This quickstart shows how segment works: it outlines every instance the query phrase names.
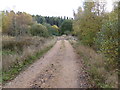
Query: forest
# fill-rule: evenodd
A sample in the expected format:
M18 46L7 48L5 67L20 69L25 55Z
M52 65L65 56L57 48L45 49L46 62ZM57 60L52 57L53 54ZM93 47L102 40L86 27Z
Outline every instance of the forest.
M120 2L114 2L113 7L114 5L114 9L110 12L106 12L105 7L106 3L104 2L84 2L83 7L79 7L77 13L74 12L73 29L73 34L77 36L78 37L80 41L76 47L77 47L78 52L83 54L84 59L88 59L86 60L86 64L89 69L88 71L89 71L92 77L97 85L103 87L109 87L109 85L115 85L116 82L119 69L119 52L120 46L118 42L120 37L119 36L119 22L120 6ZM103 59L99 56L96 57L90 54L90 50L87 57L86 55L87 51L86 49L86 53L79 50L78 49L78 48L80 44L84 44L82 45L92 48L97 54L101 54ZM81 46L82 49L85 50L85 48ZM115 79L116 76L116 81ZM89 60L88 58L89 56ZM111 72L111 76L110 74Z
M71 30L69 27L70 25L72 29L72 18L65 17L63 18L57 17L53 17L36 15L31 15L25 12L16 12L16 14L13 10L11 11L3 11L2 14L2 55L3 59L2 57L3 82L6 81L10 80L16 76L22 69L20 68L23 68L27 65L31 63L35 60L37 59L50 49L52 45L56 42L56 36L59 36L63 34L69 34ZM65 27L67 27L67 28L63 30L61 29ZM9 59L9 60L6 59L10 58ZM32 61L29 61L30 60Z
M64 16L64 18L60 17L54 17L35 15L37 16L33 15L31 15L24 12L19 12L15 13L14 11L3 11L3 15L2 19L3 17L2 26L3 28L2 33L8 35L12 36L19 35L27 35L33 33L30 29L33 28L37 27L37 25L39 25L46 26L42 29L40 29L44 31L43 29L46 28L48 28L46 29L49 31L44 33L46 33L46 37L48 32L50 32L49 33L49 35L57 35L61 34L60 31L59 31L62 25L62 24L65 20L69 22L67 23L72 22L72 18L69 18Z
M119 43L120 33L119 29L120 27L120 22L119 18L120 12L120 2L114 2L113 5L113 9L111 12L107 12L106 9L106 2L90 2L84 1L83 3L83 7L78 7L77 12L73 11L73 18L65 16L63 17L57 16L59 17L51 16L32 15L25 12L14 12L13 10L9 11L2 11L2 30L0 33L2 33L2 52L1 50L2 58L2 72L1 70L3 76L1 81L4 84L15 78L23 69L27 67L41 57L51 49L55 44L58 40L59 36L60 37L68 38L66 37L78 38L76 39L66 39L64 40L68 40L75 50L75 51L80 57L83 63L86 70L90 77L90 83L94 84L93 88L115 88L119 86L119 81L118 81L120 73L119 68L120 56L119 58L120 47ZM63 47L65 47L64 44Z

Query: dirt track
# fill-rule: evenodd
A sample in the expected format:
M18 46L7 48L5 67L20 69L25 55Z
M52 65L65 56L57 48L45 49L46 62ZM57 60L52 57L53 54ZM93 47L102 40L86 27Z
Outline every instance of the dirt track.
M82 68L82 64L79 58L78 59L70 43L66 40L58 40L57 42L51 50L41 58L38 60L27 69L23 72L22 72L13 80L5 85L6 88L88 88L89 86L87 82L85 73L83 69Z

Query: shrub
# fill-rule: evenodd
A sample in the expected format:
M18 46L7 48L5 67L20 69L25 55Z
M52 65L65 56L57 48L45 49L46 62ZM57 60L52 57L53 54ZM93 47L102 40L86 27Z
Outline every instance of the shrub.
M59 34L59 30L58 26L54 25L52 27L52 34L58 36Z
M41 24L35 24L33 25L32 26L30 32L33 36L48 37L49 35L47 28L43 25Z
M47 28L50 35L53 35L58 36L59 34L59 30L58 32L59 28L55 25L51 26L50 24L44 23L43 26L44 24Z
M108 21L103 24L101 31L97 34L96 45L98 48L98 50L104 54L107 59L106 58L106 63L111 66L115 67L117 63L118 55L118 29L117 20L113 20L115 21Z
M62 24L60 30L61 28L61 34L66 34L66 32L69 32L73 31L72 24L72 20L65 20ZM67 33L67 34L68 34L69 33Z
M90 80L90 84L91 82L94 86L95 84L95 87L102 88L117 88L118 86L117 87L118 83L118 74L113 70L108 70L107 71L105 62L106 60L102 54L95 53L97 52L93 49L89 47L84 45L80 42L78 43L73 43L73 46L76 50L78 54L79 54L82 61L83 65L85 65L85 69L86 69L91 79ZM109 67L110 69L110 64Z

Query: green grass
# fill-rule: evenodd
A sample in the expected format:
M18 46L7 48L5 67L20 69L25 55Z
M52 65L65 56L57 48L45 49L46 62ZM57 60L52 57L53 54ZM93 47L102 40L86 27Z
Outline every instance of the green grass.
M21 71L27 67L31 64L36 60L40 58L42 56L48 51L52 48L53 45L50 46L36 53L35 55L27 57L27 59L25 59L23 63L19 64L19 63L14 64L8 71L3 71L2 74L3 77L2 78L3 84L6 83L6 82L11 80L15 78L20 72Z
M7 55L11 54L12 55L17 53L15 51L7 50L2 50L0 53L2 53L2 55Z
M0 69L0 85L2 82L2 71Z

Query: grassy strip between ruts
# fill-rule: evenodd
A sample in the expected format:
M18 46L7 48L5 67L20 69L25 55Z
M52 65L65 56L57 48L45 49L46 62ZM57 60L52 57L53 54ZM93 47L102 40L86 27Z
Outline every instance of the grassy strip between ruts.
M1 83L5 84L6 82L11 80L15 78L20 72L21 71L24 69L26 68L24 67L27 67L31 64L36 60L43 56L43 55L53 47L53 45L50 46L36 53L35 55L27 57L22 64L16 63L18 64L16 64L12 67L8 70L10 71L2 71L2 80L3 82Z

